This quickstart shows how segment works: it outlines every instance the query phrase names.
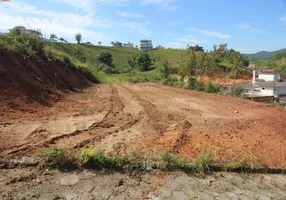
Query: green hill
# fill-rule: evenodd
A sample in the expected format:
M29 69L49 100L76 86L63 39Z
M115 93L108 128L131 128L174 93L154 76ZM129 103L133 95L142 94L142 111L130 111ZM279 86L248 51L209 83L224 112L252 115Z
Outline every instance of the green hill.
M270 58L278 54L285 53L286 53L286 48L284 49L283 49L275 51L269 51L271 52L265 51L261 51L256 53L250 54L244 54L245 58L250 61L265 60Z
M286 53L281 53L277 54L267 60L260 60L255 62L255 65L260 67L264 69L269 69L274 70L280 73L282 76L286 76Z

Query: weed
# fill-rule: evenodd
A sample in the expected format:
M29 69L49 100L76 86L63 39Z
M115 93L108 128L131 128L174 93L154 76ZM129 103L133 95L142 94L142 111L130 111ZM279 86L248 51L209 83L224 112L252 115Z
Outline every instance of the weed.
M243 172L239 174L239 175L245 180L249 179L249 177L248 173Z
M42 151L42 154L44 158L42 165L54 168L68 168L73 165L72 159L68 154L67 150L61 149L57 147L51 147L53 148L46 149Z
M191 165L190 163L183 158L182 157L178 158L172 154L171 154L167 152L163 152L161 155L161 157L163 161L161 165L161 168L165 170L183 169L190 169Z
M205 90L204 91L208 93L216 93L220 92L220 86L212 83L212 82L209 81L205 87Z
M198 157L197 157L193 163L193 165L194 169L195 169L201 173L210 172L210 168L212 163L212 158L211 154L206 151L204 151L200 153Z
M84 150L81 154L79 159L82 164L88 166L93 166L98 168L99 169L122 169L124 165L125 164L124 159L121 158L116 156L110 156L110 157L105 155L104 152L100 151L88 150Z

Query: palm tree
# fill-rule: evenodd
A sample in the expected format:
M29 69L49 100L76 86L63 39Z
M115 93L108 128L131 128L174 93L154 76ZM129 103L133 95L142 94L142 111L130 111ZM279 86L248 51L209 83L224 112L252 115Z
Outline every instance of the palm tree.
M66 40L62 37L60 37L59 40L60 42L64 42Z
M57 36L56 34L55 34L51 34L50 37L50 41L54 42L55 40L56 42Z
M75 38L78 44L80 44L82 39L82 34L80 33L76 33L75 36Z

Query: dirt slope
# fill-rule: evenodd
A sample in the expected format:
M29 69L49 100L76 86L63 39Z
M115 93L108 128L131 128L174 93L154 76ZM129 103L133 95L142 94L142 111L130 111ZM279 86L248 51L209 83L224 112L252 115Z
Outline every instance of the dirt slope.
M25 114L25 112L36 112L44 106L51 106L60 97L62 92L73 91L85 88L91 85L89 81L77 70L63 67L56 63L42 58L25 58L23 55L12 53L0 48L0 113L11 114L12 116L14 112L21 111Z
M4 159L11 157L20 157L24 155L38 155L42 146L51 146L55 145L78 152L90 145L97 150L103 150L107 153L123 155L129 155L135 152L151 157L157 157L165 150L184 157L189 160L193 160L201 151L207 150L212 152L214 159L218 162L224 162L247 155L249 163L260 165L267 165L271 167L284 167L286 163L285 159L286 149L286 113L284 109L261 103L257 103L242 99L175 88L149 83L144 84L106 85L102 84L88 88L82 93L72 93L66 96L49 108L42 109L35 113L26 113L24 117L19 115L16 121L4 112L0 125L0 156Z

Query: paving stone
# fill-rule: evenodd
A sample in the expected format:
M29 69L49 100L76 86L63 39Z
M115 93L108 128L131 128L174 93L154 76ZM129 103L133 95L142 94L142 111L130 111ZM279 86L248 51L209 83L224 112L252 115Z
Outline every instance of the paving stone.
M196 199L201 200L214 200L215 198L215 197L206 191L206 192L199 193L198 198Z
M78 183L80 179L78 175L72 174L70 175L66 175L62 178L60 180L61 185L70 185L68 186L74 185Z
M169 188L165 186L166 187L160 187L158 190L158 195L164 199L165 198L170 198L172 195L172 190Z
M184 192L180 191L173 191L172 199L177 200L189 200L190 199Z

